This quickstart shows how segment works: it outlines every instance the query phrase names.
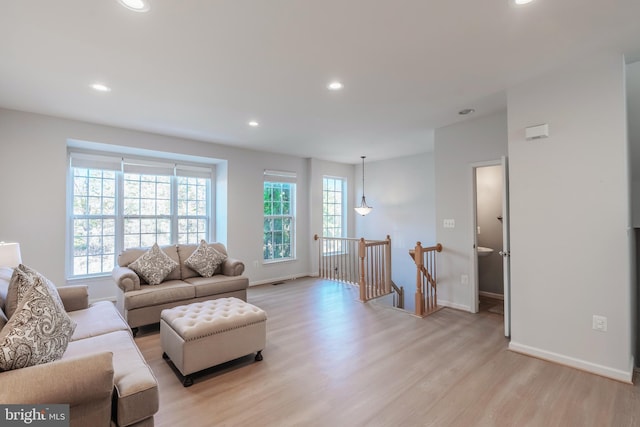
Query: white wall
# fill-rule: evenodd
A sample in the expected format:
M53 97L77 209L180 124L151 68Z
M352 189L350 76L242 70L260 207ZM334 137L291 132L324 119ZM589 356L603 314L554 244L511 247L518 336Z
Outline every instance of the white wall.
M631 245L625 99L624 64L622 56L610 54L584 60L514 87L508 91L508 119L510 171L512 314L511 349L573 366L622 380L630 380L633 366L632 333ZM551 136L543 140L525 141L524 127L548 122ZM607 316L608 332L600 332L592 329L593 314Z
M507 154L507 115L505 111L438 129L435 133L435 181L436 231L437 241L443 245L443 252L437 259L437 273L439 302L454 307L471 311L473 286L475 273L472 262L474 241L472 195L473 182L472 164L497 160ZM455 228L443 228L443 219L455 219ZM462 283L462 276L468 277L468 283Z
M435 244L435 182L433 153L425 153L382 161L365 163L365 192L367 204L373 207L373 211L365 217L358 215L351 209L350 216L355 217L356 225L355 236L376 240L384 240L388 234L391 238L392 254L392 279L399 286L403 286L405 290L405 309L413 312L416 269L415 264L408 254L408 250L414 248L417 241L421 241L426 247ZM350 197L355 205L359 205L362 194L362 168L360 164L356 169L356 190Z
M227 160L227 164L217 167L218 176L226 176L228 196L225 206L217 199L217 208L226 211L227 229L215 231L219 240L226 242L230 255L245 261L247 275L253 284L306 275L312 272L310 264L310 210L321 212L321 205L312 207L309 189L309 163L307 159L234 148L226 146L110 127L8 110L0 109L0 198L4 206L0 210L0 240L20 242L24 262L40 271L60 286L65 284L65 239L66 205L67 140L71 139ZM262 190L264 169L295 171L298 175L297 214L297 261L265 265L254 263L262 258ZM91 299L109 298L114 295L112 284L107 280L103 285L91 285ZM330 173L335 165L329 162L319 162L314 170L316 174ZM346 168L353 171L353 165Z

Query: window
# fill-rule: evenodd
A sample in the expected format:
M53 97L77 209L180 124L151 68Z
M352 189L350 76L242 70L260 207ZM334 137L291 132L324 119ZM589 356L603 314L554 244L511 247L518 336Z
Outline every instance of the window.
M71 153L70 172L70 249L68 270L71 277L108 274L114 268L118 252L131 247L174 244L179 243L197 243L202 239L208 240L212 229L210 210L211 190L211 168L157 163L144 160L122 159L77 153Z
M170 244L172 240L171 231L172 215L171 217L172 184L170 176L125 173L123 197L124 205L124 248L143 246L151 246L156 242L160 245Z
M345 205L346 195L345 186L347 181L343 178L323 176L323 237L346 237L345 216ZM324 240L323 243L323 254L340 253L344 250L340 242Z
M263 198L264 223L263 230L263 260L268 262L290 260L295 258L295 200L296 186L295 181L296 177L295 173L271 171L265 171Z
M177 196L178 206L178 243L183 243L198 242L203 239L207 240L209 225L209 217L208 212L210 187L210 179L178 176L177 178L178 192Z
M73 274L78 275L84 275L110 271L114 266L115 255L116 211L116 171L106 170L79 168L73 168Z

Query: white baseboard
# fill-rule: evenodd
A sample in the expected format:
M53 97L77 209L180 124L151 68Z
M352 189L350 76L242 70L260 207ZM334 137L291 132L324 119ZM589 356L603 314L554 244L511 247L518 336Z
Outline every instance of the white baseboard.
M493 292L480 291L477 293L481 296L482 296L494 299L504 300L504 295L502 294L493 293Z
M471 312L471 310L470 306L451 302L446 300L438 299L438 305L440 305L446 307L452 308L464 311Z
M632 384L634 361L632 356L628 370L623 370L617 369L597 364L583 360L552 352L511 341L508 348L512 351L574 368L595 374L626 383Z

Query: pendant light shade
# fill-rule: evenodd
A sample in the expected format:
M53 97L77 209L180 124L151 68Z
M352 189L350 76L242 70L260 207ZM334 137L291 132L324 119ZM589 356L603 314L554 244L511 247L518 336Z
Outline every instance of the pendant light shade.
M354 208L357 213L363 216L367 215L368 214L372 211L372 207L371 207L367 205L364 190L364 162L365 156L361 156L362 162L362 195L361 202L359 206Z

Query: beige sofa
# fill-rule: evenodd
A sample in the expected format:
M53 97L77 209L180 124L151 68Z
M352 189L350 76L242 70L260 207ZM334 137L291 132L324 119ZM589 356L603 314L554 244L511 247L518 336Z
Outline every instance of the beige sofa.
M84 286L70 286L57 288L68 314L77 325L74 333L62 358L57 361L15 370L0 372L0 402L4 404L70 404L70 425L75 427L124 426L153 426L153 417L159 407L159 400L157 380L136 345L127 324L111 302L102 301L90 305L88 301L88 288ZM0 304L3 311L7 290L12 273L12 269L0 269Z
M159 285L149 285L128 266L146 252L149 248L130 248L121 253L118 258L118 264L112 274L116 284L116 305L136 335L138 326L160 323L161 310L181 305L224 297L235 297L246 301L246 292L249 283L248 278L242 276L245 266L241 261L228 257L217 269L212 277L206 278L201 276L183 263L198 248L197 244L182 244L161 246L162 251L179 264ZM227 251L222 243L211 243L208 245L227 256Z

